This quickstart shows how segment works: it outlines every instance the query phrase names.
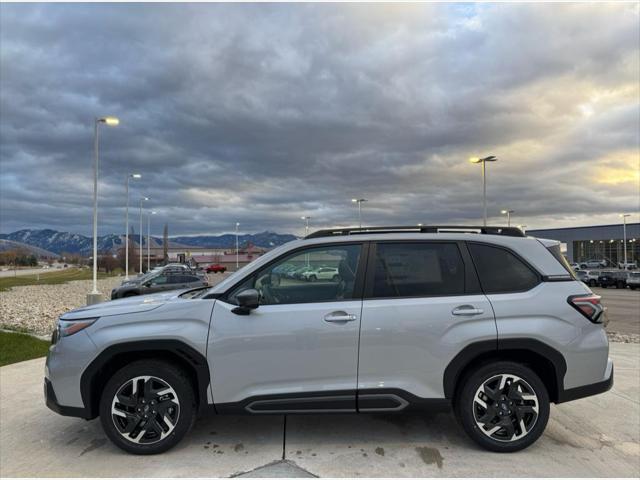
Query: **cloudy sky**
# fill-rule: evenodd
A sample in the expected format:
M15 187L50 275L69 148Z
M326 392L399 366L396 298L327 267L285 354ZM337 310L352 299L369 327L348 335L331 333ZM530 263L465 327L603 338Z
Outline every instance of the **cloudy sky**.
M482 220L481 168L468 162L470 156L495 154L500 160L488 166L489 221L501 223L500 209L514 209L514 222L531 228L617 223L620 211L638 212L640 188L640 27L638 3L619 4L541 5L477 4L382 5L288 4L184 5L2 4L0 15L0 232L44 227L86 234L91 233L93 117L118 115L121 125L101 128L100 233L124 233L124 182L128 173L142 173L143 178L132 184L132 205L143 194L151 197L150 205L158 211L155 234L167 220L173 235L232 231L237 220L242 231L302 232L300 215L310 215L312 227L357 224L357 209L349 199L364 196L363 219L365 224L476 223Z

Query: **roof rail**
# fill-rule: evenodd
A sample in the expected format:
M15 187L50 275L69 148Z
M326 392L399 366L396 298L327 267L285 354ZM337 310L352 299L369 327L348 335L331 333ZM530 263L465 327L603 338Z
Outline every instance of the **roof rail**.
M515 227L483 226L458 226L436 225L429 225L425 226L394 226L372 227L358 227L327 229L318 230L304 237L307 239L336 236L344 236L374 233L378 234L385 233L466 233L498 235L517 237L523 237L527 236L519 228Z

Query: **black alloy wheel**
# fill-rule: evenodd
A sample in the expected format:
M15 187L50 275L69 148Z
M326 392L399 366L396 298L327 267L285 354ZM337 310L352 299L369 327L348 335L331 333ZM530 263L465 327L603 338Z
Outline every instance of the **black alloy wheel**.
M119 447L128 452L136 454L152 454L164 452L178 443L191 427L195 418L196 407L194 392L188 377L181 369L160 360L140 360L124 367L112 376L107 383L102 393L100 405L100 420L107 436Z
M548 420L550 407L548 394L545 386L536 373L526 366L515 362L507 361L496 361L481 366L467 373L462 380L455 397L454 404L457 417L467 434L478 444L488 450L499 452L514 452L525 448L535 442L545 429Z

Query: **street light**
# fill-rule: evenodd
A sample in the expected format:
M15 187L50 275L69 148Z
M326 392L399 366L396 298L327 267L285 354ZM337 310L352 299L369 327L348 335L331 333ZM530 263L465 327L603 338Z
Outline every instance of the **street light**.
M143 272L143 250L142 252L143 244L143 235L142 231L143 225L143 220L142 205L144 201L148 201L150 199L147 197L141 197L139 200L140 227L139 234L139 272L141 276Z
M236 222L235 226L236 246L236 272L239 268L239 249L238 232L238 228L240 224L239 222Z
M309 232L309 221L311 217L309 216L303 216L302 215L301 220L305 221L305 236L307 236Z
M504 209L502 211L501 209L501 214L506 214L507 216L508 223L508 227L510 227L510 217L513 212L514 214L514 210Z
M353 197L351 201L354 203L357 203L358 207L359 227L362 228L361 211L361 205L363 202L367 202L368 200L364 198L357 199Z
M119 120L114 117L102 117L94 119L94 188L93 211L93 289L87 296L87 303L88 305L100 302L102 300L101 295L97 289L97 218L98 196L98 181L99 159L99 144L98 127L101 122L109 126L114 126L119 124Z
M623 238L624 260L624 267L626 270L627 266L627 248L626 243L627 245L626 238L626 218L632 215L628 213L624 213L626 214L622 214L618 215L623 219Z
M150 223L151 215L154 215L158 212L154 211L151 211L147 216L147 271L151 270L150 269Z
M140 179L142 175L138 174L128 174L126 180L126 203L125 226L125 281L129 279L129 182L131 178L136 179Z
M468 160L472 163L482 163L483 195L484 218L483 216L484 226L488 225L487 224L487 213L486 190L486 162L494 162L498 160L495 156L486 156L488 157L481 158L473 157Z

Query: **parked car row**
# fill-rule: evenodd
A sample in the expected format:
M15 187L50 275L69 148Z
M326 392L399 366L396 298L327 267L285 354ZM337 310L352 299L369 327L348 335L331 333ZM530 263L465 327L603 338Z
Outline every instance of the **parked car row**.
M634 290L640 287L640 271L610 270L576 270L576 275L579 280L591 287L597 286L604 288L612 287L625 289L624 288L628 287Z
M340 275L337 267L326 266L314 266L310 265L298 266L290 264L285 264L277 268L273 272L283 278L302 280L311 282L320 281L332 281L336 282L340 280Z
M594 259L581 262L571 263L570 266L575 270L582 269L580 270L591 269L603 269L608 267L612 267L621 269L626 270L634 270L638 269L637 262L618 262L617 264L611 263L606 260L598 260Z

